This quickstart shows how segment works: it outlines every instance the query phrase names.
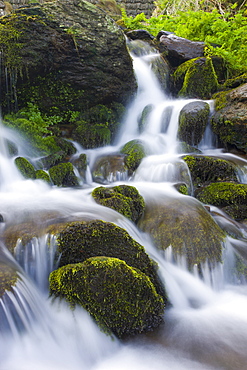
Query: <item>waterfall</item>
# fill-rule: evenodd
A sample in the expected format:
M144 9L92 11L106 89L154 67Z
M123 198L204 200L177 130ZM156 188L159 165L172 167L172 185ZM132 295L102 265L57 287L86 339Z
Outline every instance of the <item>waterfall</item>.
M134 176L128 181L126 174L112 175L107 179L110 185L121 184L131 184L137 188L147 202L164 202L168 199L177 199L186 206L190 197L178 193L174 187L175 182L185 183L190 190L192 186L189 170L178 151L179 143L177 139L178 119L181 109L192 100L181 99L175 100L160 88L158 80L152 72L151 65L159 56L146 50L140 57L132 54L138 85L137 94L129 108L114 146L85 150L77 146L77 150L86 153L89 160L87 183L77 189L52 187L40 181L23 179L14 164L15 154L9 153L9 142L13 143L19 155L25 152L26 146L16 133L0 124L0 213L3 217L0 232L18 229L25 234L26 222L31 222L33 234L51 222L99 219L113 223L125 229L138 242L145 247L146 252L158 263L160 276L166 287L171 305L166 308L165 325L154 332L122 342L101 332L87 312L78 306L73 312L66 303L53 301L48 292L48 277L50 272L56 268L59 256L56 252L56 240L53 233L36 235L27 241L18 239L13 249L13 257L7 250L9 240L2 240L0 252L0 266L6 266L18 277L15 286L4 294L0 301L0 370L69 370L125 370L129 369L142 370L244 370L247 363L247 286L244 277L235 275L233 271L236 257L246 255L247 247L246 231L214 207L210 207L216 223L232 237L226 237L222 263L217 263L213 268L206 263L199 269L189 270L184 259L174 258L172 247L168 247L164 253L156 249L149 234L140 231L136 225L114 210L95 204L90 192L100 184L93 182L91 172L98 157L115 154L128 140L138 139L144 143L148 154L142 161ZM247 162L231 154L223 153L214 147L209 127L200 146L204 153L223 158L229 158L239 166L239 178L246 184ZM140 128L140 121L144 111L148 112L144 125Z

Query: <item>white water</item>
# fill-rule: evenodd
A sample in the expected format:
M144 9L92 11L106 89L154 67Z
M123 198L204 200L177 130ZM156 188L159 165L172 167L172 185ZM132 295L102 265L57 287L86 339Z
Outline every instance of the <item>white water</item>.
M49 274L55 267L54 256L56 243L46 235L34 238L25 250L20 240L16 247L15 262L2 245L0 252L0 262L8 264L18 271L20 278L15 290L0 300L0 319L10 331L0 325L0 370L7 370L133 370L247 370L247 287L243 278L240 282L232 272L234 264L236 251L244 256L247 250L246 231L212 206L210 212L217 214L216 220L223 229L240 234L238 239L228 238L225 245L224 262L210 272L206 264L203 270L203 279L199 278L197 271L193 273L188 272L185 263L182 259L175 264L170 247L164 254L159 253L153 246L148 235L141 233L135 225L113 210L97 205L90 196L93 187L99 185L92 182L90 174L84 188L74 189L63 189L53 188L40 181L24 180L13 165L13 159L9 158L4 139L15 142L19 149L21 143L6 129L1 127L0 156L0 210L5 222L2 226L14 224L26 218L33 218L39 224L39 214L56 212L53 217L71 220L82 219L101 219L115 223L127 230L129 234L144 246L151 257L158 262L161 276L165 284L172 306L165 310L165 326L153 333L122 343L103 334L84 310L79 308L72 312L65 303L53 302L48 295L47 279ZM115 146L87 151L90 161L89 172L98 156L111 154L128 141L138 137L146 143L150 155L143 160L131 184L136 186L146 201L152 200L160 202L163 196L178 197L186 202L187 197L179 194L173 187L173 183L184 182L190 186L190 178L185 165L176 152L177 145L176 136L179 111L189 100L174 101L167 97L160 89L157 81L150 71L149 57L134 58L139 90L135 100L131 106ZM138 132L138 122L141 111L150 103L154 107L143 133ZM246 162L235 156L229 155L232 161L241 163L241 173L246 174ZM211 155L220 154L212 146L211 137L208 147L206 138L203 143L204 149L210 150ZM165 131L162 123L164 111L169 107L169 112ZM25 155L23 144L20 152ZM246 177L242 175L242 182L246 182ZM221 156L228 156L220 152Z

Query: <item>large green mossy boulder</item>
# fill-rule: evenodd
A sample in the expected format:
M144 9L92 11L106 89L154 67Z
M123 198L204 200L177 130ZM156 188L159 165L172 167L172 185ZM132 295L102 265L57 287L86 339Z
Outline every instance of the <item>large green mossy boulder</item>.
M215 182L201 189L201 191L197 194L197 198L202 202L207 204L211 204L220 207L225 207L231 205L247 205L247 184L239 184L228 182Z
M113 209L122 214L126 217L130 219L134 222L136 222L140 219L143 214L145 207L144 199L143 198L135 187L131 186L124 185L120 185L111 188L99 187L94 189L92 193L93 197L97 203L102 205Z
M179 119L178 135L178 139L185 142L190 145L198 145L202 138L206 128L208 122L210 109L209 105L205 102L199 101L195 101L185 105L180 112Z
M212 97L215 99L215 112L211 119L211 124L213 132L217 135L222 146L228 150L237 148L240 151L247 153L247 83L246 83L238 87L229 91L223 91L216 94Z
M139 140L133 140L127 143L122 147L120 153L125 154L125 158L124 161L128 169L130 174L133 174L140 164L142 160L146 155L145 147L143 143Z
M99 256L105 256L118 258L124 261L131 267L137 268L147 275L156 287L157 291L164 296L164 289L157 275L157 266L149 257L146 253L143 247L130 236L127 231L112 223L99 220L90 221L72 222L59 228L56 235L56 224L54 233L57 237L58 251L62 255L58 266L82 262L88 258Z
M18 169L23 176L25 178L30 179L34 179L36 178L35 169L34 167L26 158L22 157L17 157L15 160L15 164Z
M115 258L103 257L94 257L86 260L82 263L68 265L60 268L52 272L49 279L50 283L50 290L52 294L58 297L64 297L72 306L78 304L85 308L94 318L104 331L112 333L121 338L152 330L163 322L164 306L163 298L157 293L155 287L147 276L139 270L129 266L123 261Z
M187 164L190 171L192 181L194 188L200 187L211 182L222 181L233 181L237 182L236 169L234 164L226 160L207 156L193 155L189 155L182 158Z
M210 99L213 93L217 92L218 84L217 75L216 75L211 58L207 57L202 57L198 58L192 59L181 64L176 70L174 74L174 78L175 90L179 96L184 97L206 99Z
M158 249L165 250L171 246L175 258L182 257L186 259L189 268L202 263L208 262L214 264L221 261L222 249L222 245L225 235L201 203L192 197L180 196L177 198L171 198L167 197L158 203L153 202L146 204L145 214L138 224L141 230L150 234L153 240L155 245Z
M2 298L6 291L12 291L18 280L18 275L16 270L10 266L7 265L1 262L0 263L0 298Z
M54 166L49 169L49 174L52 181L54 185L58 186L67 187L67 186L72 187L77 186L79 185L78 180L74 172L73 166L72 164L68 162L69 163L61 163Z

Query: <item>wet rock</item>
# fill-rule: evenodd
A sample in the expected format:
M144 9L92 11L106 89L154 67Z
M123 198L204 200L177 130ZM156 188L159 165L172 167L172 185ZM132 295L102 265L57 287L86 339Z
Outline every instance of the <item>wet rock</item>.
M144 199L143 198L135 187L131 186L124 185L120 185L111 188L99 187L94 189L92 193L93 197L97 203L102 205L113 209L122 214L126 217L130 219L134 222L136 222L140 219L143 214L145 207Z
M24 177L28 179L35 179L36 177L35 169L34 167L26 158L22 157L17 157L15 160L15 164L18 169L23 176Z
M16 284L18 280L18 275L16 270L12 267L0 262L0 298L2 298L6 291L12 291L13 288Z
M121 149L120 152L125 155L124 162L128 169L130 175L133 174L140 164L142 160L146 155L144 144L139 140L132 140L124 145Z
M176 70L174 74L174 81L175 91L179 96L183 97L205 99L210 99L213 93L217 91L218 87L218 83L217 76L215 72L211 58L207 57L202 57L189 60L180 65Z
M125 163L125 160L124 155L119 154L121 155L111 155L102 157L97 160L96 161L93 167L92 171L92 175L95 182L99 183L106 184L117 181L126 180L128 177L128 168Z
M190 155L182 158L187 164L190 171L191 176L194 188L200 187L210 183L210 182L223 181L233 181L237 182L236 169L235 165L227 160L215 158L207 156Z
M240 151L247 153L247 83L246 83L236 88L229 91L220 92L214 95L216 112L212 115L211 123L213 132L217 135L221 143L225 148L229 150L233 148L237 148Z
M149 41L154 39L154 36L149 33L148 31L140 29L136 30L127 31L126 36L132 40L136 40L136 39L140 40Z
M68 265L54 271L50 275L50 290L53 295L66 298L69 303L73 306L78 304L85 308L94 318L104 331L111 332L120 338L131 336L144 332L152 330L158 326L163 322L164 306L164 302L161 296L157 294L154 286L148 277L139 270L129 266L123 261L115 258L103 257L95 257L86 260L82 263Z
M78 156L78 157L74 159L72 157L71 161L73 165L78 171L80 175L83 179L86 179L87 161L87 157L85 153L83 153Z
M205 102L200 101L196 101L187 104L183 107L180 113L179 117L179 121L178 136L179 140L184 141L188 144L193 146L194 145L198 145L202 138L205 131L206 126L208 122L210 109L209 105Z
M145 252L144 248L131 237L126 231L115 224L98 220L88 221L74 222L63 225L60 225L56 232L56 225L54 225L54 230L49 230L57 235L58 252L61 253L60 266L82 262L89 258L99 256L105 256L117 258L123 260L130 266L139 269L148 276L154 285L158 293L165 297L166 294L157 274L157 267Z
M78 186L79 185L78 180L74 172L73 166L72 164L68 162L69 163L61 163L55 166L54 166L49 169L49 174L53 184L57 186L70 187Z
M176 67L184 62L194 58L203 57L204 53L205 43L203 42L197 42L186 39L175 35L171 33L169 34L164 34L160 35L159 40L159 48L160 52L164 54L172 66Z
M165 198L158 204L153 202L146 204L144 216L138 223L140 229L150 234L153 239L155 245L158 249L165 250L171 245L174 257L176 259L184 257L189 268L208 262L213 265L221 261L222 249L222 245L225 235L219 226L215 222L211 216L201 204L193 198L181 196L177 198Z

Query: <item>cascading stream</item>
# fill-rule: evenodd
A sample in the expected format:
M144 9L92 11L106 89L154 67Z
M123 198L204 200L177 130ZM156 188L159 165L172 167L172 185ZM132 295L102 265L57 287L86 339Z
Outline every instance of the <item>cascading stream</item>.
M163 254L154 247L150 235L139 230L135 224L113 210L96 204L90 193L98 184L93 182L89 173L86 186L76 189L64 189L52 187L40 181L24 180L15 167L13 159L9 154L6 141L11 141L18 150L18 155L24 155L25 146L16 134L0 126L0 212L4 220L1 225L1 233L6 226L19 224L27 219L35 220L34 227L44 226L38 216L41 212L54 213L55 221L83 219L88 220L99 219L112 222L123 228L146 249L147 253L158 263L160 276L166 286L171 304L165 311L165 325L155 332L123 343L102 333L86 312L78 307L73 313L66 304L51 301L48 291L48 275L56 266L56 243L52 234L35 237L26 245L21 239L16 244L14 261L3 245L0 254L0 262L16 270L20 279L14 290L0 300L0 369L7 370L117 370L135 369L140 370L242 370L246 368L247 324L247 283L231 276L236 254L244 254L247 249L246 235L237 223L233 224L220 213L215 218L221 228L240 233L241 239L227 237L224 244L223 262L210 269L206 263L200 271L189 271L183 259L175 260L171 246ZM134 185L143 196L147 205L152 202L161 203L168 199L177 199L185 205L192 207L189 197L179 194L174 187L174 183L181 182L191 188L191 181L188 169L177 150L178 146L177 135L179 111L192 100L173 100L160 89L158 81L152 72L151 65L158 56L145 51L142 56L133 58L139 88L135 99L129 108L115 145L88 151L78 147L78 152L82 151L88 155L90 170L98 157L114 153L129 140L137 139L143 141L149 154L142 162L131 182L123 181L115 183L116 178L109 179L110 186L121 183ZM211 155L216 155L211 135L200 144L206 150L210 150ZM147 106L152 108L144 126L140 129L140 117ZM242 160L238 163L242 169L241 182L246 183L246 161ZM238 157L230 155L232 160L237 162Z

